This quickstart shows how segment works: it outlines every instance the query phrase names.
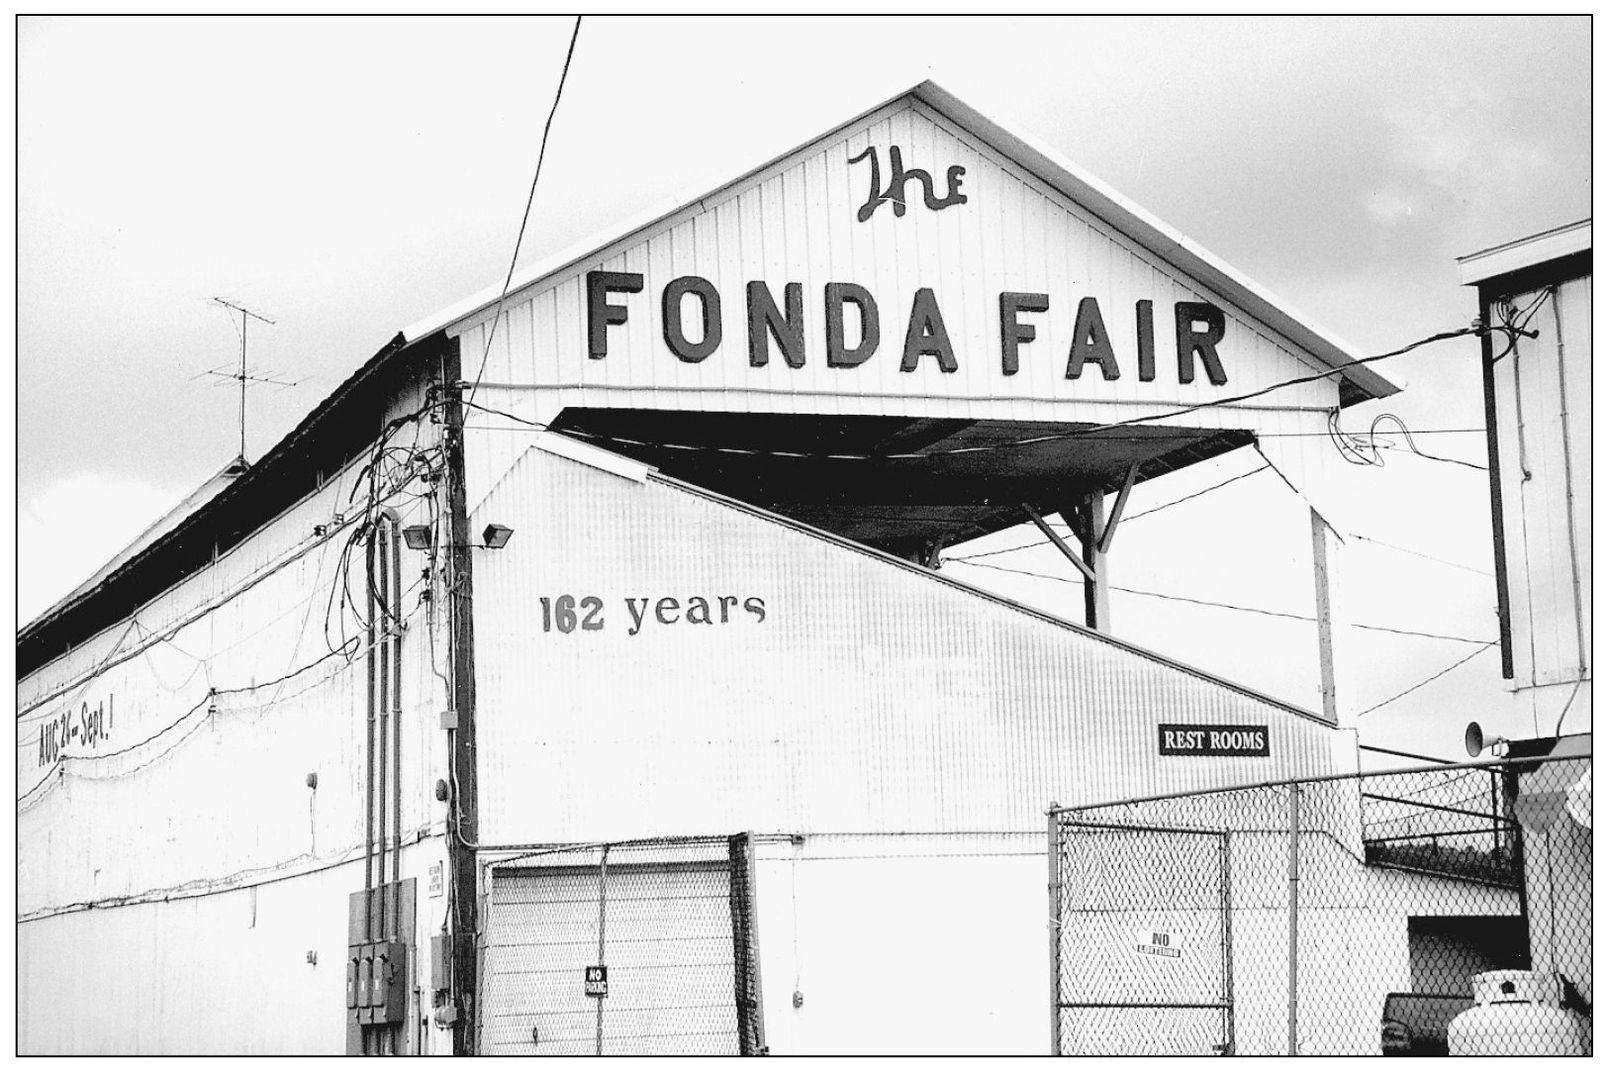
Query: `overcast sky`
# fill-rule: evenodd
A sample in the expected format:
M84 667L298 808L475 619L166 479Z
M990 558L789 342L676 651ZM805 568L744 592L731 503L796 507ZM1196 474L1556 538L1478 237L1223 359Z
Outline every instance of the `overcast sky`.
M248 453L255 460L399 329L492 283L505 273L572 20L28 19L18 25L18 614L30 620L235 455L238 396L204 372L236 360L239 335L212 296L231 298L276 321L250 328L252 369L299 385L255 388L249 397ZM1369 354L1467 323L1477 312L1472 292L1459 287L1453 257L1590 215L1590 27L1587 18L1443 19L647 19L586 17L556 120L521 260L533 260L679 196L700 194L925 77L1053 147ZM1358 542L1347 550L1362 620L1446 634L1495 637L1487 491L1483 473L1394 454L1386 467L1350 471L1373 538L1463 565L1463 570ZM1119 585L1310 614L1300 506L1264 473L1125 531L1112 567ZM1269 664L1268 650L1308 650L1310 624L1115 594L1117 632L1312 707L1312 673ZM1406 393L1347 412L1351 429L1388 409L1425 431L1482 426L1476 342L1441 345L1381 366ZM1385 745L1430 739L1500 685L1491 652L1365 723L1364 736ZM1477 647L1369 634L1362 705L1390 696ZM949 573L1076 616L1077 589L953 564ZM1156 505L1260 463L1245 453L1146 486L1134 509ZM1480 435L1426 435L1423 447L1483 463ZM1016 568L1065 573L1034 550L993 560ZM1163 566L1181 526L1200 549L1195 560ZM1028 541L1017 531L971 549Z

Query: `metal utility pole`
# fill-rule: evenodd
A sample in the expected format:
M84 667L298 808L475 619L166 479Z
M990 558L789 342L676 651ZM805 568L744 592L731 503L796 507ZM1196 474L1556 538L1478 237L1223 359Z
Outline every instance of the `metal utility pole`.
M247 374L247 326L250 318L274 326L274 321L245 307L214 296L213 301L229 310L241 314L239 372L226 374L215 369L206 373L238 380L240 384L239 420L240 426L239 466L242 471L248 466L246 454L246 393L248 381L283 386L292 386L296 383Z

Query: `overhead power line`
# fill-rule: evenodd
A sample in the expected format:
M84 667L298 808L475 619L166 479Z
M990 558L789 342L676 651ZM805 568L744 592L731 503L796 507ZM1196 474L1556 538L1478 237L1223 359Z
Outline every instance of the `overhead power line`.
M1466 565L1450 561L1415 550L1385 542L1355 533L1351 533L1349 537L1450 567L1486 577L1492 577L1492 573Z
M1498 644L1496 641L1491 641L1444 669L1399 693L1358 713L1357 717L1365 716L1414 692L1442 677Z
M1135 595L1310 623L1317 622L1315 617L1280 611L1125 587L1112 584L1109 589ZM1401 635L1488 646L1492 644L1487 640L1420 631L1374 624L1352 623L1352 627ZM946 557L945 562L952 561L976 567L1058 582L1080 585L1083 581L1081 577L1062 576L977 562L972 560Z
M509 266L488 331L480 365L468 396L472 402L484 372L492 343L511 282L531 210L554 116L560 101L575 48L582 19L582 15L577 15L555 94L542 134L538 155L528 196Z
M1108 433L1114 428L1138 426L1207 409L1228 406L1292 386L1325 379L1359 366L1395 357L1436 342L1489 332L1490 327L1472 326L1430 335L1391 351L1357 359L1339 367L1278 382L1248 393L1200 402L1160 412L1091 427L977 445L908 453L827 453L645 440L568 428L558 432L578 439L651 449L710 452L718 454L820 460L870 461L919 460L988 452L1050 442L1095 438L1125 439ZM481 379L478 373L465 405L542 431L554 430L550 425L472 402ZM482 375L497 320L494 316L481 363ZM1202 428L1197 434L1223 430Z
M1156 513L1196 498L1268 469L1270 465L1264 464L1250 471L1244 472L1185 496L1123 518L1125 523ZM946 557L945 560L971 561L987 557L1002 555L1051 544L1046 538L1025 544L1001 549L969 554Z

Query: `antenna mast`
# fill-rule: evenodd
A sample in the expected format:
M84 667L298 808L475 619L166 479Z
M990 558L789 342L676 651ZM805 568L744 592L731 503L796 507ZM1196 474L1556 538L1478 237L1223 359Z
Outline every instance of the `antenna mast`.
M214 369L208 373L238 380L240 384L239 418L240 430L240 447L236 466L241 473L249 466L246 455L246 391L248 382L259 382L291 387L296 384L269 378L249 375L247 371L247 326L250 318L274 326L274 321L242 306L214 296L213 301L231 311L239 313L241 318L240 335L240 359L238 372L226 375Z

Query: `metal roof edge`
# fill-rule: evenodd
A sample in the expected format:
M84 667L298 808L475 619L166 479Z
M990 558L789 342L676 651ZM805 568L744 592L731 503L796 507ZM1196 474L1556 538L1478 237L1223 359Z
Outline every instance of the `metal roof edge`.
M1461 285L1471 285L1591 249L1592 245L1592 220L1587 218L1457 257L1455 261L1458 265Z
M1398 386L1366 365L1355 365L1354 349L1172 227L1034 139L1016 134L929 79L923 79L837 123L698 196L676 197L604 230L515 273L505 292L510 295L536 284L692 206L718 196L793 155L906 98L920 101L969 131L1165 261L1238 304L1329 367L1346 368L1342 375L1372 400L1399 392ZM484 311L504 296L503 287L494 285L416 322L401 333L410 340L447 327Z
M1158 652L1106 633L1097 631L969 583L942 574L880 550L748 503L684 481L655 470L648 473L646 481L660 483L852 551L1038 619L1067 631L1097 640L1216 685L1223 687L1325 727L1338 730L1338 726L1313 712L1171 658Z
M713 198L817 143L916 92L924 82L902 84L902 88L874 106L860 111L850 118L833 124L718 185L697 195L675 194L660 201L658 206L643 211L605 228L515 272L505 294L510 296L668 219L691 206ZM504 287L494 284L410 325L401 332L409 340L429 334L471 317L494 305L504 297Z
M1373 400L1400 392L1397 385L1366 365L1354 366L1356 349L1170 225L1033 137L1018 134L929 79L912 88L912 95L977 135L1005 156L1020 161L1037 176L1184 273L1201 280L1273 327L1327 366L1347 369L1343 375Z
M539 432L533 436L531 447L604 471L637 483L645 483L649 476L658 470L654 467L634 460L621 454L568 437L561 432L548 430Z
M245 473L234 469L239 460L231 460L228 464L198 485L177 503L152 522L114 554L92 574L35 616L36 621L54 614L104 580L106 576L126 562L147 546L156 542L189 515L197 511Z
M17 641L19 646L50 625L91 600L111 580L138 567L151 552L188 529L209 519L212 514L250 489L259 473L270 469L270 460L276 460L321 422L327 413L363 381L382 367L389 359L413 345L398 334L310 411L297 425L243 473L173 526L132 554L118 567L102 567L93 583L87 582L17 631ZM39 667L55 659L47 658Z

